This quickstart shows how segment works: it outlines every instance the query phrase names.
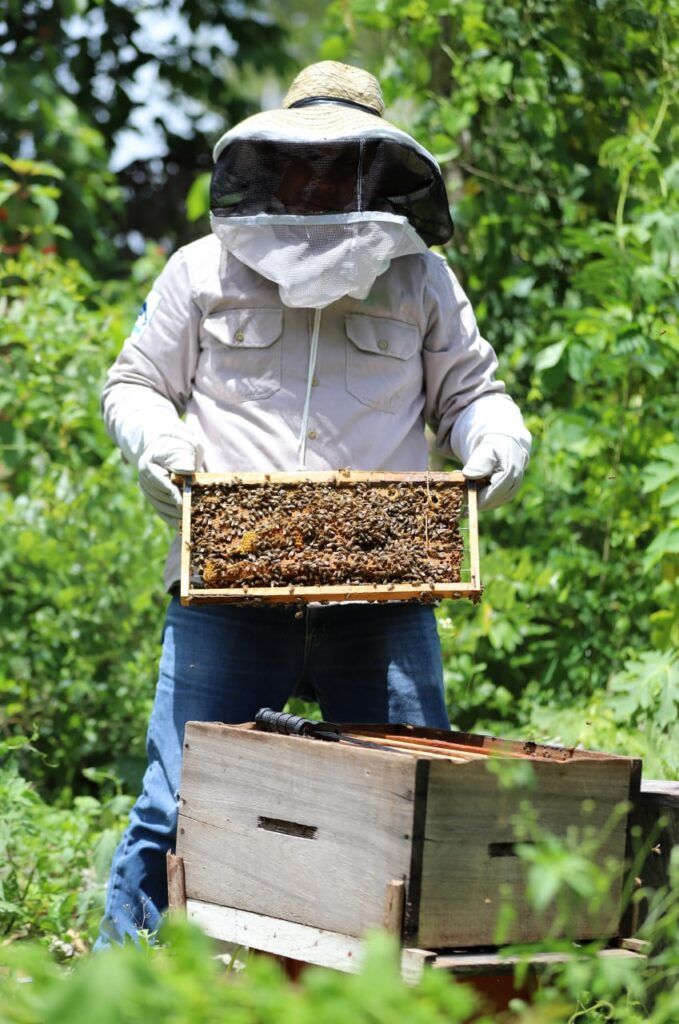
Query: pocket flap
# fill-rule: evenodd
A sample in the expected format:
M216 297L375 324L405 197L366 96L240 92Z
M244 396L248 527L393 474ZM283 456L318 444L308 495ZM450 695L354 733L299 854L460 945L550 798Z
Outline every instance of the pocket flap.
M263 348L270 346L281 336L283 324L283 311L274 309L230 309L205 318L203 324L206 331L219 342L230 346L248 348L252 347Z
M360 314L346 314L345 319L345 327L348 338L362 351L378 355L389 356L402 360L406 360L414 356L420 348L420 332L416 326L397 320Z

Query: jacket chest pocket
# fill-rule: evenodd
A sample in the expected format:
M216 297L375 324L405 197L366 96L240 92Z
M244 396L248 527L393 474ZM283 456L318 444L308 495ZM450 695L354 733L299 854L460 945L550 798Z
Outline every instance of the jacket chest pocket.
M217 399L229 402L243 402L270 397L281 388L283 310L233 309L206 317L202 324L202 342L207 354L206 370L211 390Z
M394 413L410 404L421 394L423 385L422 367L420 355L421 341L419 329L413 325L391 319L360 314L349 314L344 317L347 338L346 355L346 389L362 403L383 412Z

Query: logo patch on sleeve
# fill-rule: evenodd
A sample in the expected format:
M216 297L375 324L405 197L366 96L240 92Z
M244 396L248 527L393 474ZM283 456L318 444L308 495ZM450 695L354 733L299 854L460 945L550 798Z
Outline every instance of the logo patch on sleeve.
M139 337L150 323L158 308L162 300L162 294L152 289L141 307L132 331L132 336Z

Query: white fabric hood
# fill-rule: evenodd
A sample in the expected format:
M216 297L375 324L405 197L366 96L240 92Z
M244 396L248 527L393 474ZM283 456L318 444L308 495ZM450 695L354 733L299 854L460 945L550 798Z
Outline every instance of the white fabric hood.
M347 295L360 300L367 297L377 277L386 272L393 258L425 251L427 247L405 218L387 214L351 213L350 214L307 217L287 215L261 215L252 217L212 218L213 230L224 246L242 262L278 285L282 302L287 306L321 309Z

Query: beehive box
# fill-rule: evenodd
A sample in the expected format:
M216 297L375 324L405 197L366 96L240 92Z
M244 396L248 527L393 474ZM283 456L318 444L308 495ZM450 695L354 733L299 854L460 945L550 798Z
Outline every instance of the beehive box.
M627 758L459 733L448 733L402 726L350 727L350 735L375 745L367 747L259 732L252 727L190 722L186 729L177 850L183 861L187 901L194 906L232 908L345 936L359 936L385 922L385 896L392 880L405 882L405 910L398 928L406 945L432 949L493 946L505 887L509 887L515 914L504 942L537 942L552 925L552 912L537 917L527 904L525 866L517 856L513 819L528 796L541 828L561 838L573 827L592 830L601 840L598 859L616 864L607 898L601 906L574 906L568 933L582 939L616 937L620 924L620 906L628 821L618 808L637 795L641 763ZM533 788L504 787L496 769L529 762Z
M267 602L435 600L444 597L480 596L476 486L459 473L378 473L339 471L335 473L285 474L281 473L197 474L180 478L183 488L181 598L183 603Z

